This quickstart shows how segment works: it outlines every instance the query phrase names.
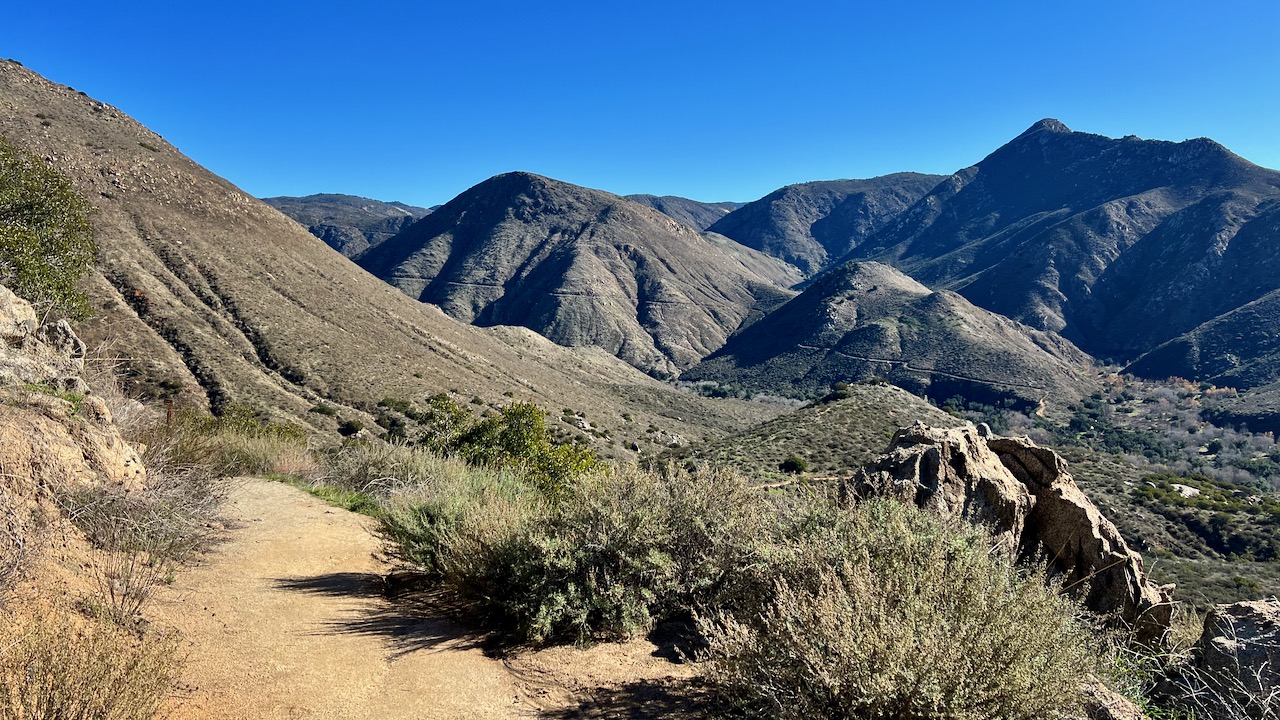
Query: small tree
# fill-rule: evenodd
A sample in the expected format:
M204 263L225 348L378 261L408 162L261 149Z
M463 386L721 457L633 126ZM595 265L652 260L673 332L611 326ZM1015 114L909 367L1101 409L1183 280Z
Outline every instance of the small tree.
M49 306L55 313L75 319L82 319L90 314L87 298L77 287L79 280L92 266L96 252L90 220L91 206L76 193L67 179L38 158L17 148L0 136L0 282L35 304Z
M428 448L436 452L447 454L451 451L459 436L469 428L473 418L471 412L451 399L448 394L441 392L426 398L426 409L412 416L422 427L423 431L419 441Z
M781 471L791 474L796 474L804 472L808 470L808 464L806 460L797 456L793 455L786 458L779 466Z
M484 419L457 435L452 444L457 453L469 462L494 467L517 467L523 469L529 478L550 495L559 495L573 478L589 471L598 465L598 461L590 449L576 444L554 445L546 426L546 413L533 403L513 403L496 416Z

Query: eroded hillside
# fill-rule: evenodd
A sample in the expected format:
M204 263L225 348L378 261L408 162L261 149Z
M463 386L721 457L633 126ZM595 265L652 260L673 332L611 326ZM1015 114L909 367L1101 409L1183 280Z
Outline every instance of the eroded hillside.
M448 389L500 405L505 394L549 407L596 408L604 428L622 429L619 388L642 395L627 412L679 435L694 437L773 412L759 404L731 409L675 392L605 354L564 350L545 340L521 337L515 345L504 341L505 334L470 327L410 298L360 269L288 218L201 167L116 108L46 80L13 62L0 62L0 134L44 159L66 176L95 209L93 220L100 249L97 268L89 282L97 316L80 330L90 344L109 342L127 361L137 386L154 396L176 396L218 409L236 403L332 430L335 419L307 411L322 401L366 409L384 397L418 397Z
M883 377L900 386L942 401L954 395L990 402L1006 400L1032 408L1043 402L1060 405L1080 397L1089 384L1087 356L1054 334L1037 331L972 305L960 295L945 291L935 292L888 266L877 263L852 263L827 273L786 305L732 338L726 346L684 375L689 380L710 380L801 397L820 393L834 383Z
M601 347L641 369L677 373L721 346L730 333L781 303L800 276L796 268L719 236L705 235L649 207L603 192L520 172L496 176L464 192L403 233L358 258L359 264L415 299L437 305L454 318L480 325L517 325L530 328L561 345Z

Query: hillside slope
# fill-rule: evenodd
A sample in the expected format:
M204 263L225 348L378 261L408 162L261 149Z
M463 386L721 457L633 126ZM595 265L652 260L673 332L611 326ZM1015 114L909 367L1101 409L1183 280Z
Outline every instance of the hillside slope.
M430 209L394 202L389 203L356 196L340 194L314 194L301 197L286 196L263 198L263 202L277 209L306 227L308 231L345 256L352 257L392 237L422 217L430 213Z
M710 226L710 230L796 265L810 275L822 270L857 246L933 188L944 177L912 173L898 173L870 179L823 181L786 186L736 210Z
M733 202L723 202L707 203L676 196L658 196L647 194L634 194L625 196L626 199L652 208L698 230L706 230L717 221L744 204Z
M730 333L789 295L785 289L801 278L793 267L720 237L702 234L653 209L601 191L584 188L527 173L517 172L496 176L468 190L404 232L358 258L359 264L415 299L438 305L452 317L479 325L521 325L565 346L599 346L641 369L674 372L686 368L722 345Z
M1088 357L1057 336L1034 330L977 307L953 292L935 292L888 266L877 263L851 263L820 276L809 288L778 310L732 338L725 347L685 374L685 379L727 382L757 389L802 396L821 392L835 382L849 382L881 376L915 393L945 400L953 395L984 402L1007 400L1034 408L1042 399L1058 405L1080 397L1089 384L1083 369Z
M1199 139L1178 143L1127 138L1115 139L1071 130L1056 120L1043 120L978 163L951 176L875 236L845 257L889 262L930 287L954 289L975 304L1040 329L1057 331L1095 356L1127 360L1280 287L1280 246L1273 242L1280 173L1250 164L1211 140Z
M736 427L775 412L763 406L714 404L672 390L603 353L568 351L540 339L476 329L448 318L436 308L414 301L356 266L283 215L201 167L117 109L37 76L13 61L0 62L0 135L50 161L96 208L94 222L100 247L98 266L89 283L98 316L79 329L90 345L110 341L110 351L122 355L138 389L220 407L241 402L268 414L333 430L334 419L306 411L321 400L367 409L383 397L414 397L449 389L500 404L504 393L551 408L596 407L603 429L622 429L621 404L640 421L654 422L672 433L696 437Z
M895 431L921 421L933 427L957 427L965 422L898 387L886 384L865 383L849 385L842 394L846 397L806 406L751 428L706 442L693 444L672 453L673 457L706 461L718 466L733 467L758 481L777 481L787 477L779 465L792 456L805 460L809 471L819 476L847 476L885 451Z

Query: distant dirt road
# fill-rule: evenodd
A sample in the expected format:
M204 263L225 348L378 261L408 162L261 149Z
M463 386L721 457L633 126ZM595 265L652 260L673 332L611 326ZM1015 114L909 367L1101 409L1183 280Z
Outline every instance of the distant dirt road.
M368 530L368 519L330 506L294 488L267 480L245 480L233 494L226 512L233 528L226 543L214 550L199 567L181 572L172 586L161 589L149 613L160 627L177 627L189 654L182 692L175 699L174 720L333 718L347 720L379 719L510 718L535 716L536 710L521 699L516 680L501 660L486 657L462 627L441 618L407 616L394 610L380 593L381 576L388 568L375 556L380 545Z

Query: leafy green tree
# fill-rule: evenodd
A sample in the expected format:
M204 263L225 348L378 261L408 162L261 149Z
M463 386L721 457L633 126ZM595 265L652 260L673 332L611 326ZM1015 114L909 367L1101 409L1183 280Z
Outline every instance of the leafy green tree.
M546 413L533 403L513 403L496 416L484 419L460 433L452 443L454 450L468 462L495 467L510 467L523 469L529 479L550 495L559 496L573 479L597 467L599 462L589 448L573 444L557 445L552 443L546 425Z
M419 442L433 451L447 454L451 452L459 436L468 429L472 421L471 412L451 399L448 394L441 392L426 398L426 409L415 413L411 416L423 429Z
M808 464L806 460L797 456L793 455L788 457L780 463L779 468L784 472L791 474L796 474L804 472L808 470Z
M74 319L83 319L90 314L87 298L77 287L78 281L93 265L96 250L90 220L91 206L76 193L67 179L40 159L21 150L0 136L0 282L35 304L49 306L55 313Z

